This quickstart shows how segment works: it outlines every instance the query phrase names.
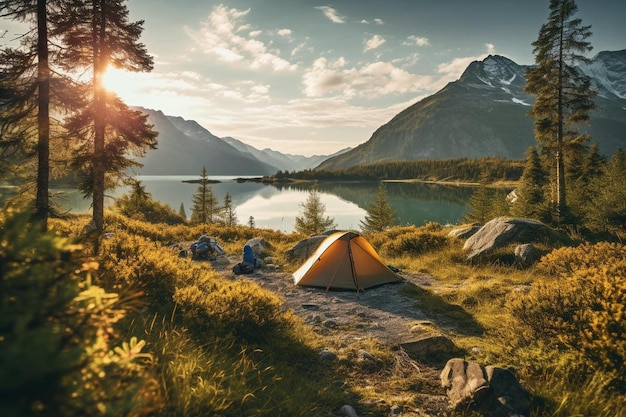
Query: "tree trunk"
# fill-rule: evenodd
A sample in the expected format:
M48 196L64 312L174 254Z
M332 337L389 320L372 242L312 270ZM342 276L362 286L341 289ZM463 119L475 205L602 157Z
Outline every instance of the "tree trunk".
M47 0L37 0L37 30L38 34L37 43L38 71L37 84L38 82L38 140L37 149L38 159L35 210L35 219L40 222L43 230L47 230L48 215L49 207L49 161L50 147L49 143L50 135L49 107L50 93L50 72L48 58L47 11Z
M97 16L97 0L94 0L93 7L94 12L93 29L94 72L93 76L94 98L94 149L92 166L93 172L93 202L92 204L94 225L98 234L103 231L104 221L105 167L105 160L106 156L104 152L105 147L106 107L105 96L102 83L102 77L106 63L106 58L104 50L106 21L105 12L105 0L100 0L100 16Z

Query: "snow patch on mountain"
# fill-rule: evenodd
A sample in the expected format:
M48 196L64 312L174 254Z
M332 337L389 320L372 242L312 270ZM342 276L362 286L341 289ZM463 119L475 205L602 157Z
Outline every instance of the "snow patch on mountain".
M523 100L518 99L514 97L511 99L514 103L523 105L524 106L532 106L532 104L527 103Z

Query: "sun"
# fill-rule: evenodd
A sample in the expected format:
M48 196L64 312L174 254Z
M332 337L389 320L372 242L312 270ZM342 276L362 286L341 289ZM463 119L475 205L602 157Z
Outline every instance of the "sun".
M121 97L132 93L136 88L136 84L134 74L124 70L122 70L109 66L102 75L102 84L105 89L114 93Z

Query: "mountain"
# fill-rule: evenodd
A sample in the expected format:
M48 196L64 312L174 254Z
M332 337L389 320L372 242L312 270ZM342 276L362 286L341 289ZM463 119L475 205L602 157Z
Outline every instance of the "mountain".
M347 152L352 148L346 148L330 155L314 155L309 157L301 155L284 154L280 152L267 148L260 150L231 137L224 137L223 140L240 151L248 153L257 159L270 165L275 167L279 170L288 171L312 169L327 159Z
M144 166L137 170L138 174L149 175L200 175L205 166L209 175L270 175L277 172L277 168L269 164L258 160L248 153L242 152L216 136L193 120L186 120L180 117L166 116L160 111L137 107L136 109L148 114L148 122L154 125L154 130L159 131L158 142L158 149L147 152L146 156L138 160Z
M463 157L474 158L488 156L522 159L528 146L536 146L533 130L533 119L528 114L534 101L534 97L524 93L526 67L502 56L489 56L482 61L476 61L470 64L459 79L446 85L442 90L418 102L401 112L374 132L369 140L350 151L326 160L317 169L335 169L387 160L444 159ZM602 52L592 59L592 63L580 69L590 76L599 91L596 101L599 107L592 115L590 126L585 128L600 145L600 152L609 155L619 148L626 147L626 60L626 50L611 52Z

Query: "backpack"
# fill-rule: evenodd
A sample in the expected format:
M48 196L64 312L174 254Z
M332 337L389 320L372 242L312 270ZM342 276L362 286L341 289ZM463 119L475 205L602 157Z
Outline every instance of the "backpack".
M254 270L249 264L242 262L235 264L232 270L235 275L245 274L249 274L253 273Z

